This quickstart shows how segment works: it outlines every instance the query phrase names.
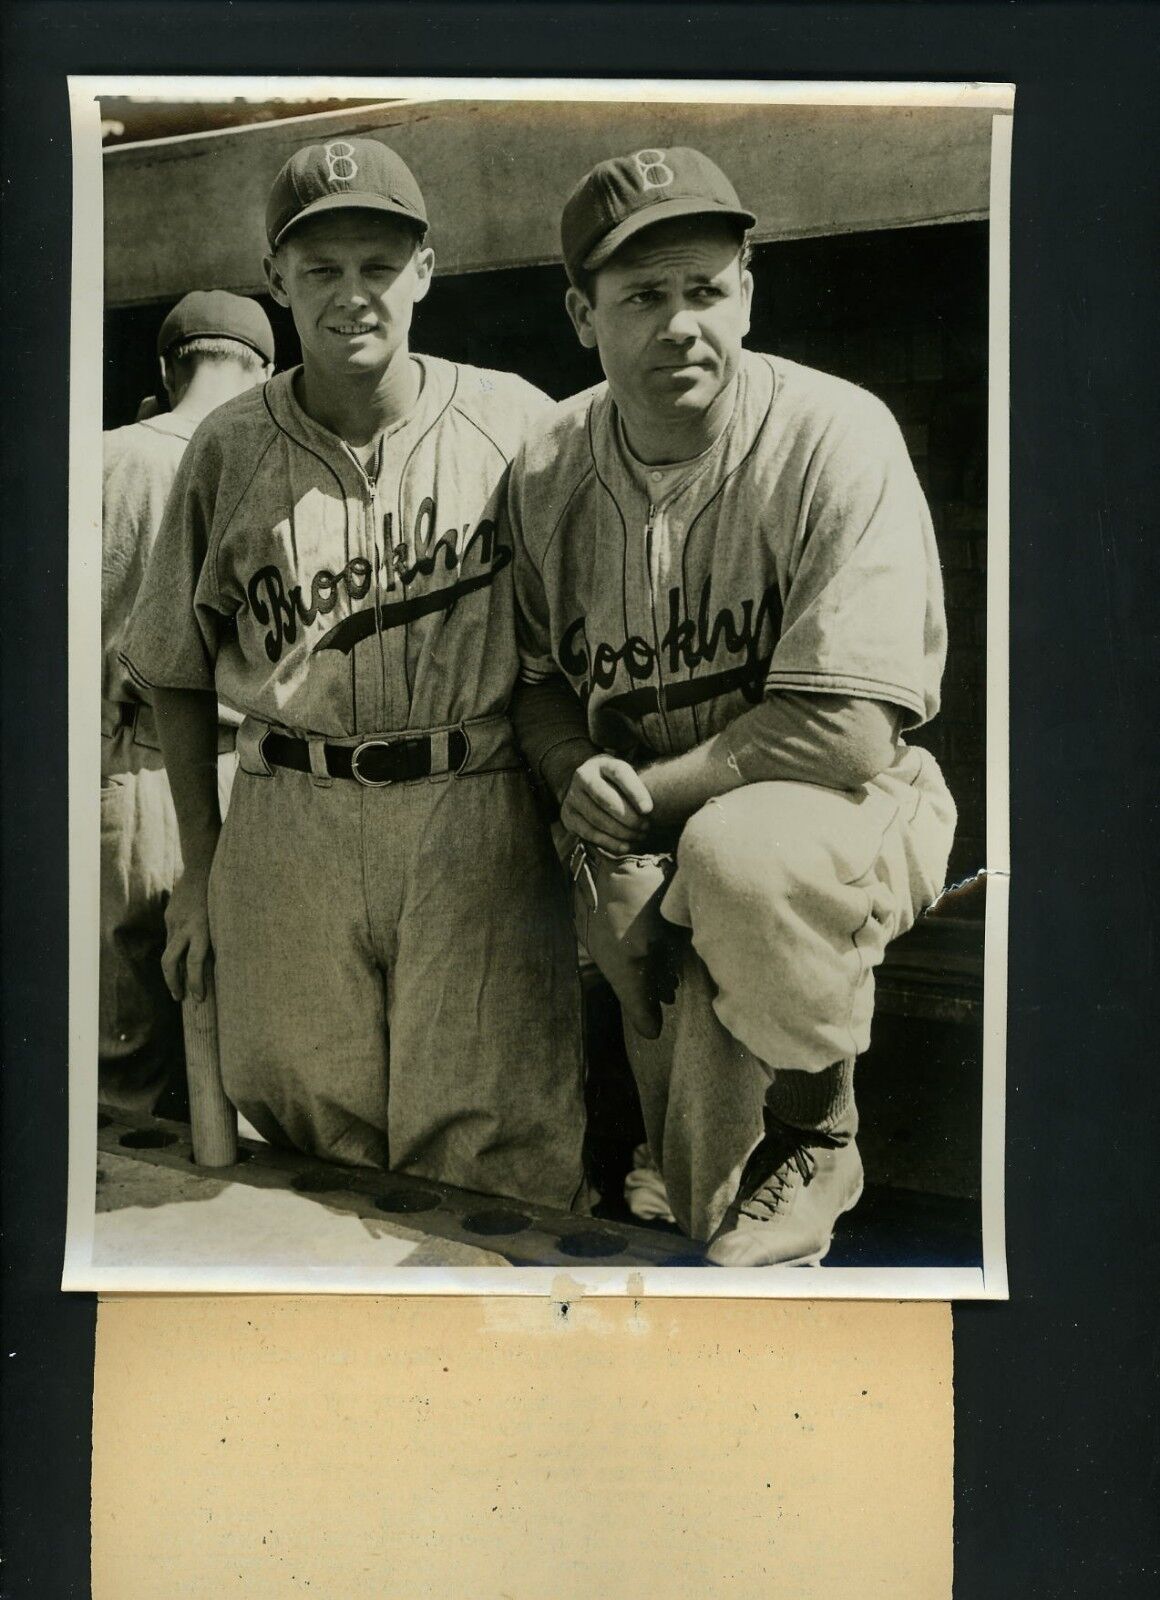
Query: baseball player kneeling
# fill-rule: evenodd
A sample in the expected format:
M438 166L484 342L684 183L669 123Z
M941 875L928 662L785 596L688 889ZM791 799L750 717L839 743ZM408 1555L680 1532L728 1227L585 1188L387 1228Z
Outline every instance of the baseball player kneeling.
M935 715L946 648L941 580L929 512L896 423L878 400L848 383L781 358L744 351L752 289L746 234L756 221L715 164L693 149L651 149L600 163L574 190L561 219L569 314L582 344L597 351L607 380L540 421L517 460L509 486L523 659L516 722L531 764L561 803L561 818L580 843L572 858L582 935L619 992L647 1133L625 1193L638 1216L672 1215L722 1265L819 1263L839 1216L857 1203L862 1187L852 1069L869 1042L875 971L887 945L942 889L955 811L935 762L901 735Z
M526 425L550 403L521 379L410 353L411 312L430 287L433 264L423 195L402 159L377 141L351 138L297 151L274 180L266 215L270 293L294 315L303 364L210 416L189 444L123 648L135 679L152 690L180 825L184 872L170 905L166 970L174 992L200 996L212 943L224 1089L264 1137L351 1164L381 1166L564 1209L581 1193L582 1092L575 948L554 855L516 744L507 709L516 674L511 555L496 526L507 467ZM223 828L210 778L215 692L245 714L238 736L239 771Z

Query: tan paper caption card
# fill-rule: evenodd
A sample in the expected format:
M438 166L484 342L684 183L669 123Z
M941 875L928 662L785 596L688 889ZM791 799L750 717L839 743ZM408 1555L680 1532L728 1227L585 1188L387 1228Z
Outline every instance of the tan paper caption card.
M938 1600L951 1594L952 1470L951 1316L947 1304L374 1298L179 1298L107 1300L99 1307L94 1409L93 1600L202 1600L205 1595L395 1600L424 1596L486 1600L644 1600L740 1594L801 1600L884 1593L894 1600Z

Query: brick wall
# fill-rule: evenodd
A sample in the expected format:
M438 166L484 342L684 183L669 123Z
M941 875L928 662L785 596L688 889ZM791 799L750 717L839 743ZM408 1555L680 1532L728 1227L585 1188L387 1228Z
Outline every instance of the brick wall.
M987 225L957 224L760 246L754 255L755 297L751 344L839 374L876 392L898 417L931 505L945 577L950 642L942 711L934 723L911 736L932 750L943 766L961 814L951 869L952 880L968 876L984 863L984 751ZM415 315L414 348L517 371L558 398L576 392L601 376L594 356L578 347L562 308L564 281L560 267L538 267L439 279ZM153 341L167 306L113 312L106 329L106 427L131 420L137 402L156 382ZM269 303L281 366L298 360L297 341L288 314Z

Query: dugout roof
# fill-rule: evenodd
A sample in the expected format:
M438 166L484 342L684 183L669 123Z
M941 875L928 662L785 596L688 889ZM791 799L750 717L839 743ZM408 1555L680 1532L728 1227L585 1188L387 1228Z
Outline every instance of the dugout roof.
M250 294L262 290L263 216L268 187L283 161L300 145L354 134L379 138L395 147L417 174L427 202L438 271L459 273L559 261L557 222L563 200L586 168L614 152L692 143L714 158L732 178L743 201L758 214L758 242L986 218L988 210L992 110L976 105L934 108L444 100L404 101L113 147L104 152L106 304L122 307L176 298L190 289L210 284Z

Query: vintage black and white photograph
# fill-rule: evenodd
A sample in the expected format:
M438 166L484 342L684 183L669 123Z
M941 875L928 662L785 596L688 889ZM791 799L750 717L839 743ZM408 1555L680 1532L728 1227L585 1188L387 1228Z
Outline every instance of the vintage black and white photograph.
M1003 1140L1007 856L1007 196L1013 92L1005 86L73 78L75 198L70 498L71 1134L67 1288L545 1293L561 1281L588 1293L1004 1297Z

